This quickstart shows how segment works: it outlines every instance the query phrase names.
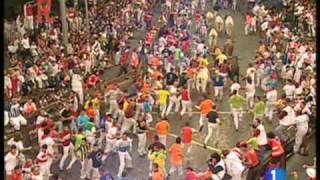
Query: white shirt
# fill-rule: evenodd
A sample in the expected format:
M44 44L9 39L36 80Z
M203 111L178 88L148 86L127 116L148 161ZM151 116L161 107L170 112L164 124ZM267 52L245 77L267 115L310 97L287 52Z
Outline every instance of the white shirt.
M5 170L8 172L14 170L14 169L17 165L18 164L18 160L17 158L18 156L18 152L15 153L17 154L13 154L10 152L4 157L5 163Z
M253 67L249 68L248 68L246 72L246 75L250 77L252 81L254 81L255 73L256 73L256 69Z
M17 49L18 51L18 46L13 45L9 45L8 48L9 52L14 53L16 53Z
M266 97L267 101L272 102L276 102L277 100L277 92L275 89L271 91L269 91L266 93Z
M211 178L214 180L221 180L224 176L226 172L225 165L224 161L222 159L214 166L217 167L215 166L220 166L224 169L223 170L217 173L212 175Z
M82 79L81 76L78 74L73 74L72 77L72 84L71 82L72 86L72 90L73 89L81 88L82 90L82 81L81 83Z
M43 176L41 173L41 171L39 175L34 175L32 174L31 180L43 180L44 177Z
M118 130L118 128L116 127L110 127L108 130L107 137L108 139L112 139L116 134Z
M283 89L285 92L286 96L293 96L294 93L296 89L295 85L286 84L283 88Z
M293 124L293 122L295 118L295 113L293 109L289 106L287 106L284 108L284 112L285 111L289 114L286 116L281 120L280 121L280 125L289 126L292 124Z
M53 149L53 145L55 144L54 140L50 137L46 137L46 138L40 140L40 147L45 144L48 146L48 152L51 154L53 154L54 150Z
M7 142L8 146L10 146L15 145L18 151L19 150L20 151L24 149L24 148L23 144L21 140L17 142L13 140L15 139L13 138L12 138Z
M259 129L260 133L258 137L257 136L258 144L259 145L266 145L267 143L267 136L264 126L261 124L256 128Z
M297 127L297 131L307 131L308 129L308 125L309 119L308 115L304 114L297 116L294 121L294 123L295 123Z
M232 84L230 88L230 90L232 93L235 89L236 90L238 94L239 92L239 90L241 87L239 83L236 82Z
M245 167L242 163L242 162L235 152L231 151L230 152L226 157L225 161L227 169L228 169L228 173L230 173L230 175L234 175L239 174L245 169Z
M247 92L245 93L250 94L252 94L250 95L255 94L255 86L256 85L252 84L247 83L246 86L246 88Z
M46 118L42 116L40 115L39 115L36 120L36 125L40 125L45 119Z
M21 40L21 43L24 48L25 49L29 49L30 47L29 38L25 38Z

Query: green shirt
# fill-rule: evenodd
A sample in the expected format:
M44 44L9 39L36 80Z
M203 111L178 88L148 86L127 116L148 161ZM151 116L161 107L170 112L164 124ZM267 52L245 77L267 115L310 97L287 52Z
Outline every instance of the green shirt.
M92 128L95 128L95 124L91 122L89 122L85 124L84 125L85 130L91 131L95 131L96 130Z
M175 60L179 60L181 56L181 49L179 48L175 48L174 53L175 53L174 58Z
M76 134L75 137L75 149L77 150L80 146L82 142L82 140L85 136L82 134Z
M254 108L255 109L251 110L257 114L262 115L265 113L265 103L262 101L260 101L256 103Z
M255 150L259 150L258 140L257 137L253 137L251 138L246 142L250 145L251 149L252 148Z
M232 95L229 99L229 104L230 104L232 108L240 109L242 105L242 103L244 103L246 101L245 98L240 95Z

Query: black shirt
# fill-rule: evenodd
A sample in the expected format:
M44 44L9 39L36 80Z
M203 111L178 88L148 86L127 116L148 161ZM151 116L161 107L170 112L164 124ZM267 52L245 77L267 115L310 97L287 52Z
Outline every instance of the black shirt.
M215 111L211 111L207 114L208 122L211 123L217 123L218 113Z
M173 85L176 80L178 79L178 77L175 73L171 72L167 73L169 74L166 74L166 81L167 85Z
M160 142L157 141L149 145L148 150L151 150L151 152L154 152L155 147L160 147L160 149L164 149L165 151L165 146Z

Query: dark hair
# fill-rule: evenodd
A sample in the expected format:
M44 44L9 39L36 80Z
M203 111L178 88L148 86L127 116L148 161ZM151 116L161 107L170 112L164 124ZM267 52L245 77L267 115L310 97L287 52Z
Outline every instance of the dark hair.
M272 139L276 137L274 133L271 131L267 133L267 137L271 139Z
M154 138L155 141L158 141L159 140L159 136L157 135L155 135Z
M216 152L215 152L211 154L210 157L211 160L214 159L218 162L221 160L221 156Z
M47 149L48 147L48 145L46 144L44 144L40 147L43 149Z
M13 149L17 149L16 145L13 144L13 146L12 144L10 148Z
M179 144L181 144L181 137L177 137L176 139L176 143Z
M45 128L43 132L44 132L44 135L48 135L50 132L51 131L47 128Z

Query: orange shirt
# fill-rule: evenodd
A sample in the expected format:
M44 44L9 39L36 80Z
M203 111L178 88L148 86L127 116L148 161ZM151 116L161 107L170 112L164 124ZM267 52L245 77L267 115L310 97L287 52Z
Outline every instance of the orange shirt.
M150 59L150 63L152 66L156 66L157 67L161 65L161 62L159 57L154 56Z
M213 107L213 103L212 100L208 99L204 100L200 103L200 110L202 114L206 114L211 111L212 107Z
M161 169L159 169L159 170L155 172L156 171L152 171L152 180L164 180L164 175Z
M152 79L157 80L159 76L160 77L163 77L162 73L161 73L158 71L154 71L151 75Z
M156 131L159 135L167 135L169 130L170 126L168 122L164 120L161 120L163 121L158 122L155 127Z
M212 175L212 172L209 170L208 170L204 172L205 173L200 176L200 180L207 180L209 178L210 179Z
M187 72L189 76L189 77L193 77L196 72L196 69L194 68L189 68L188 67Z
M172 165L181 165L183 160L183 149L181 144L174 144L170 147L169 151L171 155L170 158L170 162L171 160Z
M89 117L95 117L96 115L96 111L93 107L89 107L86 112Z

